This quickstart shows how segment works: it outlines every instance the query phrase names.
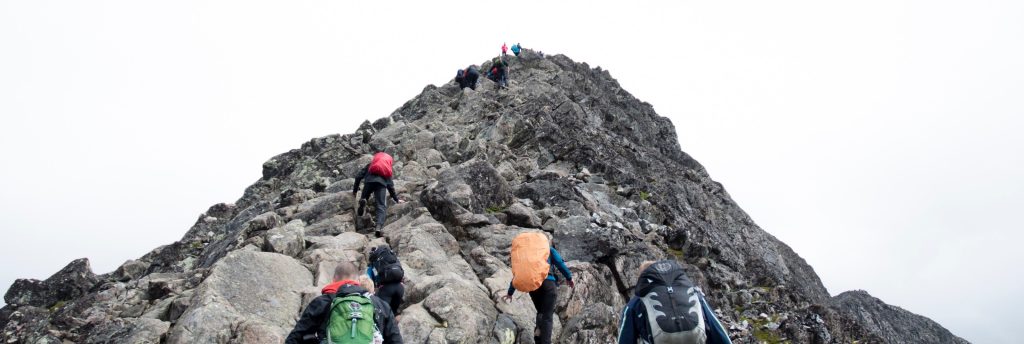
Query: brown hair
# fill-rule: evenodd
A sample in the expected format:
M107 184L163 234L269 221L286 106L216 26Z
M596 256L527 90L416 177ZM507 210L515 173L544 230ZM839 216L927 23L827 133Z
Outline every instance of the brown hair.
M641 263L639 267L639 274L642 274L645 270L656 262L657 261L653 261L649 260Z

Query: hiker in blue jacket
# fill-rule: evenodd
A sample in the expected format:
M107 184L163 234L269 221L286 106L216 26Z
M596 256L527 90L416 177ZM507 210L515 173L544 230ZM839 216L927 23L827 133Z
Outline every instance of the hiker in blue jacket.
M643 299L649 293L661 282L656 276L659 272L665 275L682 274L682 269L675 261L662 261L656 262L648 261L640 265L641 274L634 295L628 303L623 312L617 344L628 344L653 343L655 332L652 328L652 322L660 323L655 319L674 315L662 313L652 318L647 314L648 310ZM699 327L683 333L667 334L679 338L678 343L697 344L731 344L731 340L711 309L699 288L694 288L701 310L700 319L697 324L702 323L703 328ZM687 312L688 310L683 303L678 311ZM672 284L667 287L669 295L673 291L672 286L678 285ZM692 284L685 275L681 277L687 283ZM676 293L686 293L687 290L676 289ZM660 267L651 267L658 263ZM664 308L658 309L671 312ZM658 332L665 332L661 328ZM666 286L661 283L662 289Z
M575 284L572 279L572 275L558 251L551 246L548 262L552 268L547 277L538 289L529 293L537 311L536 322L536 328L534 334L534 342L538 344L550 344L553 330L553 319L558 293L558 280L553 271L556 267L565 278L567 285L571 288L575 288ZM507 302L511 302L511 299L516 289L510 284L507 294L502 298Z

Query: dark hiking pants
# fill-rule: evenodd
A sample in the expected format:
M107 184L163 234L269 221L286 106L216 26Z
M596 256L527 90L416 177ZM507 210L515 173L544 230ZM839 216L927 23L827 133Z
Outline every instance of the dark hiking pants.
M376 207L375 205L376 222L377 229L382 228L386 220L387 198L387 188L384 184L373 182L369 183L365 183L361 196L361 199L368 199L371 194L375 197Z
M534 342L538 344L550 344L553 330L553 318L555 309L557 302L558 290L555 281L545 279L540 288L529 293L537 311L536 322L537 329L535 331Z
M387 283L387 284L376 285L376 296L385 302L388 303L391 308L393 313L397 315L399 311L399 309L403 302L405 289L401 283Z

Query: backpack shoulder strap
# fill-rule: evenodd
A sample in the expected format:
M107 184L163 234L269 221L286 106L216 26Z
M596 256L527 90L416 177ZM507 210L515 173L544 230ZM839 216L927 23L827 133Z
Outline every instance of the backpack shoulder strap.
M330 294L327 310L326 314L323 315L323 319L321 322L319 330L317 333L318 336L323 333L326 333L327 328L329 324L330 316L333 309L334 300L335 300L338 294Z
M380 299L375 296L369 296L370 300L374 307L374 325L380 328L385 319L386 315L384 311L388 305L384 301Z

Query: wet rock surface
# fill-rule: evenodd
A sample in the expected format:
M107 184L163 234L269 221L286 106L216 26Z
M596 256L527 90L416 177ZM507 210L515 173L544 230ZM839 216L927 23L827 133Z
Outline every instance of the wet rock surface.
M501 90L484 77L476 90L458 88L454 83L431 85L386 117L363 123L355 133L315 138L264 163L262 175L235 203L210 206L178 242L162 246L106 275L93 275L86 260L76 260L48 280L17 280L5 297L7 306L0 310L0 341L7 343L113 342L134 343L280 343L304 306L328 280L336 262L353 259L363 268L369 247L388 244L398 253L406 272L406 301L399 324L408 343L532 343L534 308L527 295L520 294L509 304L497 301L511 280L508 249L514 234L531 229L549 231L576 279L576 289L560 286L554 337L559 343L614 343L620 311L631 296L642 260L679 259L704 291L735 342L853 343L963 342L929 320L857 293L831 297L811 267L786 245L756 225L699 163L681 150L672 123L622 89L607 71L557 55L544 57L528 50L510 62L510 87ZM396 191L406 203L390 206L381 238L374 238L370 216L356 217L351 189L356 172L368 163L375 148L385 148L395 156Z

